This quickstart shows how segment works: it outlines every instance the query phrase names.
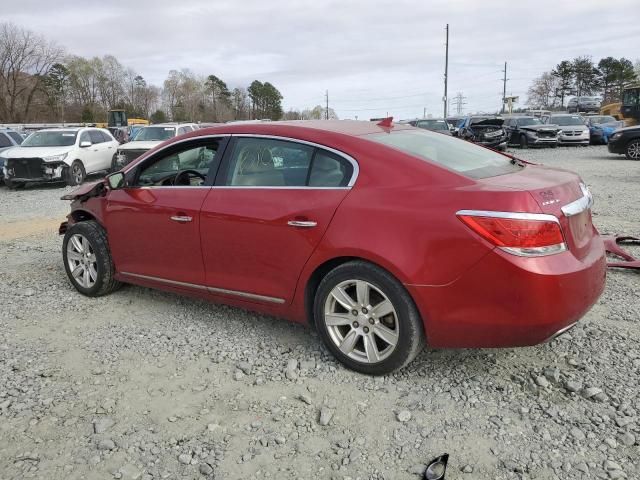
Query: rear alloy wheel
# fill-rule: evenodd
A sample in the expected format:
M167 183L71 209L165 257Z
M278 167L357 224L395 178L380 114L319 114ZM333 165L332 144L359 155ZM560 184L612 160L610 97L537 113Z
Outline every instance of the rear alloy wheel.
M67 170L67 177L66 181L69 186L76 186L81 185L86 177L86 172L83 165L81 161L75 160L72 164Z
M110 293L119 287L120 283L114 279L115 269L109 250L106 234L100 225L94 221L87 221L74 224L67 229L63 242L63 261L68 277L75 288L82 294L93 297Z
M413 301L402 285L386 271L367 262L356 261L343 264L330 272L321 282L316 293L314 308L316 326L326 345L339 360L348 367L359 372L376 375L389 373L406 365L421 351L425 344L423 325Z
M520 137L520 148L525 149L529 148L528 147L528 139L526 135L525 134L521 134Z
M640 139L635 139L628 143L625 153L626 158L632 160L640 160Z

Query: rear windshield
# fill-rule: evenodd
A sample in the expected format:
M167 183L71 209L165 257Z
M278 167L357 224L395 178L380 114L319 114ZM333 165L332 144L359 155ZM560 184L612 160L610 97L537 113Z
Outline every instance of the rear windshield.
M460 139L423 130L401 130L388 133L376 133L365 136L371 140L392 147L421 159L435 163L472 178L484 178L516 172L523 168L503 155Z
M41 147L64 146L70 146L75 144L77 132L75 131L40 131L31 134L21 145L23 147Z

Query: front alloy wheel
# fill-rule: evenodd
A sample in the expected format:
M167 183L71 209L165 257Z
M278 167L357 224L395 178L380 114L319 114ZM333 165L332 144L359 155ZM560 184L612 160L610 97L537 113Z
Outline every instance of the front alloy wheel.
M81 234L73 234L67 243L67 262L73 280L83 288L89 289L95 285L98 276L96 256L91 245L86 237Z
M627 146L625 154L627 159L634 160L640 160L640 139L637 139L630 142Z
M114 279L115 273L115 266L111 257L105 230L96 221L83 221L69 225L64 237L62 249L64 266L69 279L75 288L84 295L93 297L107 294L117 289L121 284Z
M314 323L327 348L347 367L362 373L380 375L402 368L415 358L425 345L424 326L413 300L401 283L388 272L377 266L364 261L350 261L335 268L323 278L315 293L314 310Z

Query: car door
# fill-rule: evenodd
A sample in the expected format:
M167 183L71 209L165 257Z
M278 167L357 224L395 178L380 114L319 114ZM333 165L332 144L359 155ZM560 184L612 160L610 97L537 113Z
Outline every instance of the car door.
M87 158L87 162L85 164L85 169L87 173L91 173L106 169L106 163L103 159L107 154L107 145L104 138L99 130L95 129L89 129L88 132L92 145L85 148L85 154Z
M288 139L269 137L233 137L214 187L203 203L201 217L201 233L207 285L213 293L258 302L289 303L292 299L300 272L322 237L337 207L348 193L357 172L357 164L349 157L306 143Z
M227 141L227 137L219 136L182 141L160 150L127 173L126 187L108 192L105 212L105 224L114 261L120 274L135 278L141 278L171 285L188 284L202 286L205 282L200 239L200 209L211 188L212 182ZM182 164L182 156L190 159L188 164ZM192 172L180 176L181 181L177 181L177 173Z

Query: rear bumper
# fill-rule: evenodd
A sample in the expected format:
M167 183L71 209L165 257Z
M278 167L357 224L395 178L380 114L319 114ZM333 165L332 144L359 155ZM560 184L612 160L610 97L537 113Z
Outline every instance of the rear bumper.
M518 257L496 250L488 254L476 265L452 283L442 286L407 286L416 302L424 320L428 344L433 347L466 348L512 347L536 345L548 340L570 327L583 317L598 299L604 289L606 276L606 265L604 245L601 237L595 236L586 258L578 260L570 251L555 255L533 258Z

